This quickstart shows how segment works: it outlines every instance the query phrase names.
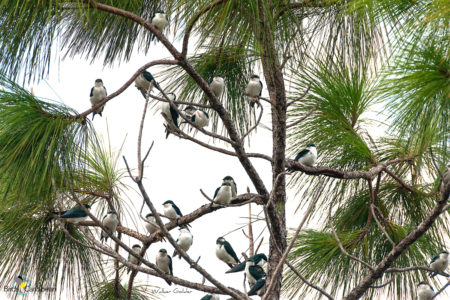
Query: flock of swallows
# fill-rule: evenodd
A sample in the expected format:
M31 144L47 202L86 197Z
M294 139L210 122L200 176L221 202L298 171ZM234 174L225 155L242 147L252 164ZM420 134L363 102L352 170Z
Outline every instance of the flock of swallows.
M267 268L267 258L265 254L260 253L250 257L245 262L240 262L231 245L223 237L219 237L216 242L216 256L232 268L225 273L239 272L245 270L248 281L251 288L247 295L263 295ZM226 205L230 203L232 198L236 196L236 184L231 176L225 176L222 184L215 192L213 205ZM153 87L164 93L150 72L144 70L135 80L135 85L145 98ZM184 110L185 115L197 126L201 128L209 126L209 117L208 113L189 104ZM262 94L263 85L258 75L252 75L246 87L245 93L249 98L252 108ZM313 166L317 159L317 151L314 144L308 144L306 148L298 153L294 160L309 166ZM160 109L171 123L166 125L166 139L169 135L171 126L179 127L178 121L179 113L173 108L169 102L162 102ZM440 273L444 273L448 266L448 251L443 251L431 260L429 267L435 271L432 277ZM108 238L108 234L112 234L116 231L119 221L115 211L110 211L103 217L103 225L110 233L102 231L101 240ZM107 92L101 79L97 79L90 93L90 101L93 107L106 98ZM173 275L172 260L166 249L160 249L156 259L156 265L167 274ZM179 227L180 233L176 243L186 252L191 246L194 238L187 226L183 225ZM76 206L60 216L76 223L86 219L87 215L80 207ZM417 291L418 300L429 300L435 295L433 288L427 283L422 281L418 284ZM217 74L209 85L216 97L221 98L225 88L225 82L223 77ZM181 217L182 213L173 201L169 200L163 203L165 216L172 219ZM163 10L158 10L150 22L161 32L169 23ZM150 234L158 230L154 216L150 213L146 217L148 222L145 226ZM220 296L214 295L206 295L200 300L218 300ZM105 105L94 110L92 120L97 113L101 116ZM131 249L139 255L141 249L140 245L136 244ZM138 264L138 259L130 254L128 260L134 264ZM172 93L166 93L171 102L176 101L176 95ZM89 210L89 204L83 205ZM175 249L173 257L178 255ZM169 285L173 284L166 280ZM153 35L152 40L156 37Z

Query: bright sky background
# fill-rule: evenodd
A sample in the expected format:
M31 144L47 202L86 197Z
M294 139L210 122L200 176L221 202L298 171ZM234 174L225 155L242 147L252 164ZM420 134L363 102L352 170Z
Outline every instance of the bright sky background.
M162 214L162 203L167 200L173 200L180 208L184 215L209 202L199 192L200 187L212 197L215 190L221 184L223 176L230 175L237 181L238 193L243 193L249 186L252 193L256 191L237 158L211 151L189 141L179 139L171 134L166 141L163 124L163 119L159 112L153 109L147 113L143 137L143 153L154 140L155 144L146 165L145 174L145 186L153 202ZM80 112L90 109L89 92L96 78L101 78L109 94L121 87L139 67L152 60L169 57L169 53L159 44L153 47L148 56L136 53L130 62L105 68L100 61L90 65L84 58L67 59L53 64L48 79L32 87L36 96L60 101ZM248 206L243 207L223 209L215 213L209 214L191 223L194 242L188 253L195 260L201 255L199 264L217 279L229 286L242 290L243 273L225 274L228 266L215 257L216 238L223 235L232 245L238 255L248 249L248 240L240 230L227 234L247 222ZM103 112L103 117L96 115L93 124L98 134L104 141L108 141L108 129L111 146L117 152L124 141L123 152L131 167L137 168L136 159L137 137L144 101L143 96L133 85L119 96L108 102ZM140 273L135 282L147 283L163 288L171 293L160 295L161 299L199 299L205 294L194 290L188 294L175 293L175 289L187 290L183 287L174 285L170 287L161 279ZM246 150L271 155L272 148L270 131L262 128L252 135L251 146ZM202 276L193 269L183 260L176 258L173 262L174 275L195 282L201 282ZM128 178L126 182L133 188L126 195L122 195L123 201L127 201L135 208L133 213L137 216L143 200L136 191L138 187ZM268 162L260 159L251 159L269 190L271 185L271 167ZM303 214L293 214L299 199L289 199L287 206L288 226L297 227ZM159 248L167 248L169 255L173 254L173 247L168 242L152 244L145 257L154 263ZM131 222L127 225L141 233L146 233L143 222L137 217L138 228ZM259 250L268 254L268 234L265 230L263 246ZM264 222L259 222L253 227L255 236L259 235L264 226ZM267 105L262 123L269 125L270 119ZM130 247L138 241L125 237L124 240ZM150 71L158 81L157 69L151 67ZM254 214L259 213L261 209L253 205L251 210ZM213 143L211 139L198 134L199 139ZM175 239L178 235L178 229L170 231ZM126 258L128 253L123 250L119 253ZM128 282L128 276L122 276L123 283ZM143 215L148 213L149 209L145 207ZM122 159L119 166L125 168ZM174 46L181 48L177 41ZM33 299L30 294L26 299Z

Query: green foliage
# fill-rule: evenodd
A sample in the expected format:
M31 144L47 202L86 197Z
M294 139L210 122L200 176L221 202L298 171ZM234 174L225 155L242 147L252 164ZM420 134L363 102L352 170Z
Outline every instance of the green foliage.
M80 166L79 156L80 150L86 146L86 138L91 134L89 124L85 120L73 118L75 111L61 104L47 102L36 98L26 91L10 82L3 80L7 90L0 91L0 174L2 198L8 193L13 193L17 197L14 201L39 201L50 202L52 197L52 179L59 185L65 180L71 180L72 171Z

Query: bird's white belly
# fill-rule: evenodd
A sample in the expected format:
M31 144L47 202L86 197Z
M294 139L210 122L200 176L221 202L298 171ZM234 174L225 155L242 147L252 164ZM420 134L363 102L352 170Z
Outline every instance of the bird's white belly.
M99 103L106 97L106 93L103 87L94 87L93 94L92 92L92 97L90 98L92 106L93 105L95 105Z
M172 118L170 110L170 103L166 102L163 103L162 102L160 108L162 113L164 113L169 120L173 121Z
M169 261L169 260L168 256L166 256L162 257L158 255L157 262L158 267L167 274L170 274Z
M231 189L232 188L229 187L225 188L221 188L214 199L214 201L220 204L225 205L229 204L232 196Z
M261 86L260 85L258 81L258 83L250 82L247 86L246 90L246 94L247 94L252 97L256 97L260 95L261 90Z
M142 74L140 74L135 80L135 85L138 89L147 90L149 90L148 89L150 85L149 81L148 81L144 78Z
M430 266L432 269L438 272L442 272L446 270L448 266L448 260L446 259L438 259L437 261L433 262Z
M138 263L138 259L130 254L129 256L129 260L128 258L129 262L130 262L134 264L137 264Z
M209 125L209 120L204 113L200 111L196 111L195 114L195 124L200 127L204 127Z
M216 96L216 97L220 97L222 95L224 87L221 83L216 83L218 82L213 81L210 86L212 90Z
M310 152L307 153L307 154L299 159L299 162L306 165L311 166L313 166L315 162L315 158L313 154Z
M180 237L178 239L177 243L184 251L188 251L190 247L192 244L192 237L189 235L180 235Z
M112 232L115 232L117 228L118 224L118 220L116 218L112 217L111 218L107 217L105 219L103 224L106 228L107 229Z
M178 217L174 209L171 207L168 208L164 207L164 215L167 217L172 218L176 218Z
M434 296L435 292L434 291L427 289L425 289L418 292L418 296L419 300L428 300L432 298Z
M162 31L165 27L167 22L165 18L161 16L155 16L152 21L152 24L160 31Z
M146 223L145 226L148 232L151 234L157 231L158 229L159 228L149 223ZM154 224L155 222L154 218L153 220L151 220Z
M222 245L218 245L216 248L216 254L217 258L218 258L223 261L229 263L235 263L235 260L227 253L225 249Z

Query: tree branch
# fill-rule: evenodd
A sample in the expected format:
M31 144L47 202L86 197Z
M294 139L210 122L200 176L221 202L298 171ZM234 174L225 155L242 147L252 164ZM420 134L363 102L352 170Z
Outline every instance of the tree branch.
M342 253L351 259L367 267L372 273L374 269L372 266L366 262L348 253L345 249L336 232L332 223L332 220L331 213L333 205L330 205L330 207L328 213L328 218L329 226L338 245Z
M287 167L294 171L301 171L309 175L324 175L328 177L343 179L364 179L368 180L379 174L380 172L384 171L387 166L394 164L413 160L413 157L407 157L403 158L399 158L395 159L385 162L376 164L375 166L366 171L347 171L325 167L320 166L312 167L296 162L295 160L287 159Z

